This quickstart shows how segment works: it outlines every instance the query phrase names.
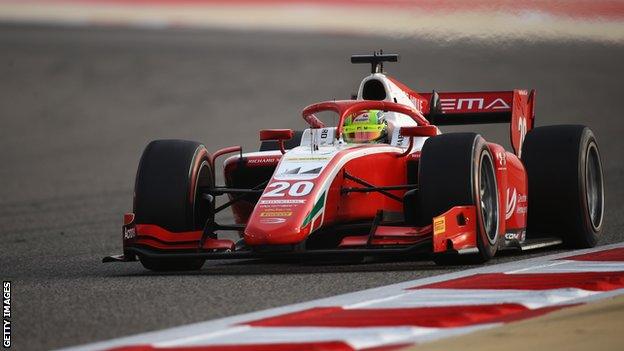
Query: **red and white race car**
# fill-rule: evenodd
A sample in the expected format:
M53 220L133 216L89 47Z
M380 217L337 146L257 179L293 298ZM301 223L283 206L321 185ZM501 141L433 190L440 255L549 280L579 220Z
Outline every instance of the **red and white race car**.
M372 73L363 79L353 100L320 102L305 108L301 114L310 127L297 133L287 129L260 130L261 152L243 153L239 145L210 153L201 143L181 140L155 140L143 152L136 176L133 212L124 215L122 255L106 257L105 262L139 260L149 270L182 270L199 269L206 259L330 255L334 257L388 255L396 257L428 252L437 263L484 262L503 249L529 249L564 243L572 247L594 247L602 229L604 206L603 171L598 147L591 129L578 125L561 125L534 128L535 91L449 92L418 93L383 72L383 62L396 62L399 55L378 53L371 55L353 55L352 63L371 63ZM512 153L474 133L441 133L437 126L475 123L510 123ZM373 142L350 142L345 136L346 123L370 111L383 114L384 139ZM215 185L215 171L218 157L233 154L223 162L225 185ZM235 224L216 223L215 214L231 207ZM326 126L317 116L326 110L338 115L336 126ZM238 231L240 238L237 242L218 236L224 231Z

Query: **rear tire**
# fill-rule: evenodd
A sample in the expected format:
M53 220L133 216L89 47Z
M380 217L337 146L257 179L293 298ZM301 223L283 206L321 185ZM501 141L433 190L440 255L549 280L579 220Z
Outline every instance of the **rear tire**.
M593 132L587 127L580 125L559 125L535 128L526 135L522 151L522 159L528 175L528 196L529 202L527 232L527 236L559 235L566 245L573 248L586 248L595 246L602 230L604 214L604 181L599 149Z
M498 248L499 226L499 204L498 191L494 167L494 159L485 141L480 135L473 133L451 133L428 138L423 147L419 167L419 207L424 217L430 224L433 218L442 214L454 206L473 205L477 206L477 242L478 254L470 255L438 254L434 255L434 262L445 265L450 264L481 263L493 257Z
M215 186L206 148L200 143L182 140L157 140L151 142L143 152L136 176L134 206L135 220L137 224L154 224L173 232L181 232L201 230L209 217L214 215L214 204L201 199L198 188ZM206 260L200 259L159 259L140 257L141 262L145 268L156 271L183 270L199 270Z

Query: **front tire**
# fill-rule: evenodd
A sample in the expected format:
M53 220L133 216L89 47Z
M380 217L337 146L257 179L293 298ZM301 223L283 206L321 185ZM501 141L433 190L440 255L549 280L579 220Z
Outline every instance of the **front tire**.
M213 173L210 165L208 152L202 144L193 141L177 140L157 140L151 142L143 152L136 176L134 206L135 220L137 224L154 224L173 232L181 232L201 230L209 218L213 216L214 203L203 200L198 189L202 187L214 187ZM200 269L205 260L201 259L160 259L144 257L138 257L145 268L156 271L185 270L193 270Z
M604 183L602 165L598 146L593 132L587 127L580 125L558 125L534 128L526 136L522 151L522 159L528 175L528 196L529 202L527 232L527 236L559 235L566 245L573 248L588 248L596 245L603 227L604 209Z
M499 226L500 220L498 190L494 168L494 159L485 141L480 135L473 133L450 133L429 138L423 146L419 169L419 207L423 213L424 218L430 223L433 218L442 214L454 206L469 205L475 205L477 209L477 243L478 253L474 255L460 255L438 254L434 255L434 261L439 264L450 264L481 263L487 261L494 256L498 248Z

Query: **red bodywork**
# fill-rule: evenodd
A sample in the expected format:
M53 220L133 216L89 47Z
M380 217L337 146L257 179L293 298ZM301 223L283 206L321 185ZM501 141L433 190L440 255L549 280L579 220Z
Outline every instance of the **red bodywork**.
M408 189L387 189L385 194L380 192L347 192L343 190L362 186L352 176L378 187L389 187L410 184L409 171L419 164L420 152L412 150L414 137L436 135L437 128L430 124L441 125L459 118L471 124L471 118L510 123L510 136L513 153L494 143L487 143L494 158L498 193L500 220L499 236L524 237L527 207L527 176L523 165L519 158L524 137L534 124L534 91L519 90L498 92L439 93L441 110L432 115L430 93L418 94L394 79L389 79L408 96L414 106L385 101L331 101L308 106L302 113L311 128L326 128L313 114L323 111L333 111L340 115L335 134L339 140L345 116L365 110L375 109L397 112L411 117L420 127L405 128L406 135L411 138L409 147L373 144L342 146L323 154L323 148L316 152L284 151L282 140L279 147L283 152L269 152L229 157L224 163L225 185L234 186L239 175L264 170L273 172L262 195L252 201L239 201L231 205L236 224L245 225L239 231L247 250L256 248L287 247L295 251L305 250L305 242L314 233L321 235L338 235L336 249L405 247L430 242L430 251L436 253L452 250L461 253L474 251L477 246L476 206L458 205L432 219L430 223L422 227L374 221L385 213L403 213L403 204L387 194L402 199ZM124 218L124 248L142 247L161 252L221 252L237 250L233 241L203 237L203 231L173 233L152 224L134 224L134 217L130 214ZM279 173L290 161L305 168L306 162L317 165L320 170L315 176L302 175L298 177ZM330 232L328 227L340 231L341 225L373 221L371 228L341 232ZM286 139L291 135L288 130L266 130L261 133L262 139ZM237 146L216 151L210 158L214 170L218 156L241 152L241 148Z

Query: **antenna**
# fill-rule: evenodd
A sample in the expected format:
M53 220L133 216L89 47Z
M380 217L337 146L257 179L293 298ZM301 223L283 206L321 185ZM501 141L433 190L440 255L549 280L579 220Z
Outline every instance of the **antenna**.
M399 62L399 54L384 54L382 49L378 51L380 52L375 52L371 55L351 55L351 63L356 64L367 63L371 63L371 73L383 73L383 62Z

